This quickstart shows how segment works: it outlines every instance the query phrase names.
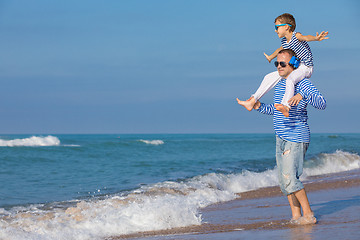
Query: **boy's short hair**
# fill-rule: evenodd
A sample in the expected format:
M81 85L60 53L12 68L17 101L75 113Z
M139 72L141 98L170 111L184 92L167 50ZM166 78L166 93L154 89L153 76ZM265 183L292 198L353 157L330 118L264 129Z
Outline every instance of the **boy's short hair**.
M287 13L285 13L281 15L276 18L275 21L276 22L277 20L283 24L289 24L291 25L290 30L291 32L295 31L296 25L295 19L292 14Z

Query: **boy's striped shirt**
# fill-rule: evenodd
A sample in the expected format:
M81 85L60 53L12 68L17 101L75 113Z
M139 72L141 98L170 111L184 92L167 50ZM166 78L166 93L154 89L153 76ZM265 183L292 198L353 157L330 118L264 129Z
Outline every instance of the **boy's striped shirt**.
M264 114L273 115L274 128L276 135L285 140L293 142L304 143L310 143L310 130L307 121L308 117L307 112L307 105L309 104L318 109L322 110L326 108L326 100L313 84L307 79L302 79L299 83L295 85L295 94L300 93L303 98L297 106L292 106L289 113L289 117L287 118L280 112L274 108L274 104L281 104L282 99L285 92L286 84L286 79L281 79L275 87L274 98L272 104L266 104L262 103L258 111Z
M296 55L300 60L302 62L307 66L310 67L314 65L313 62L313 58L311 50L307 42L305 41L299 41L296 37L296 32L293 32L290 42L288 44L286 37L282 38L281 41L282 47L285 49L289 49L293 50L296 54Z

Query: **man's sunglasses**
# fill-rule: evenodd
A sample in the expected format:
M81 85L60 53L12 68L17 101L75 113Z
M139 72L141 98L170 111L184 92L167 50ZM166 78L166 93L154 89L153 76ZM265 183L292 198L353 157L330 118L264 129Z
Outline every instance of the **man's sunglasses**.
M278 67L279 63L281 67L286 67L287 63L282 61L281 62L275 61L274 63L275 67Z
M279 25L275 25L275 30L278 30L278 27L287 25L291 27L293 25L289 24L277 24Z

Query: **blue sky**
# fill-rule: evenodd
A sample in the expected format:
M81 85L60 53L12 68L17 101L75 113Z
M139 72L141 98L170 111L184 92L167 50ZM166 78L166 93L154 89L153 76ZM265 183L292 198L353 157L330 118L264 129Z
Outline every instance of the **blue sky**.
M360 102L360 78L358 73L360 50L359 40L360 4L358 0L324 1L294 1L282 6L281 2L265 1L163 0L91 1L87 0L69 1L14 0L10 1L0 1L0 114L1 118L0 133L32 133L36 134L57 133L253 133L272 132L272 117L244 110L235 101L236 96L244 100L254 92L265 74L276 69L265 60L263 52L270 53L280 46L280 41L274 31L274 18L285 12L293 13L297 22L297 31L308 35L324 30L329 31L330 40L310 43L315 59L315 69L311 80L326 97L328 106L325 112L309 108L311 132L339 133L344 132L359 132ZM271 103L271 92L262 101Z

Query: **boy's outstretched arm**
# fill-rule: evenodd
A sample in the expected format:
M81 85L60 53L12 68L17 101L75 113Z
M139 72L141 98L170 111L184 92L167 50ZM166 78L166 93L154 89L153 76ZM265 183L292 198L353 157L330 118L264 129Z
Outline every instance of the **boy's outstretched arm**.
M269 62L270 63L273 59L277 57L278 53L283 49L282 45L281 47L274 51L275 52L270 55L267 55L265 52L264 55L267 59Z
M323 31L319 34L317 31L316 36L310 35L303 35L300 33L296 33L296 38L300 41L308 41L306 42L313 41L321 41L327 39L329 39L329 37L325 37L328 35L328 32Z

